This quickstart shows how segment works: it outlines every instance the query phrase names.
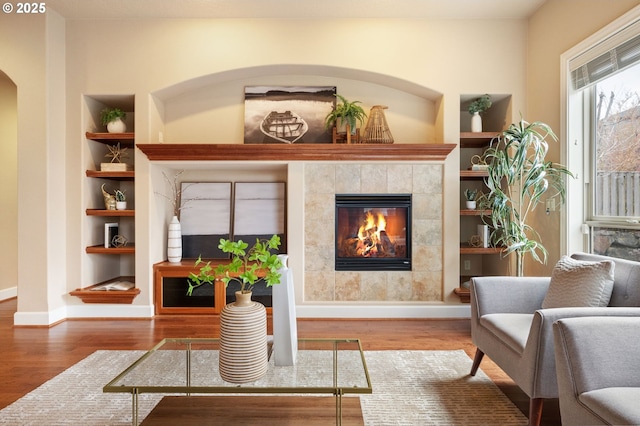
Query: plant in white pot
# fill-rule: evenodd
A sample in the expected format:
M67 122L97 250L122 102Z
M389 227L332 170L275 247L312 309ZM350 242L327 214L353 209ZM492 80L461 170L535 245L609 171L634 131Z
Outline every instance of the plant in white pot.
M466 208L472 210L476 209L476 198L478 193L477 189L466 188L464 192L465 197L466 201Z
M257 239L254 245L249 248L249 244L240 240L236 242L222 238L218 246L223 252L231 254L231 262L219 263L214 269L210 261L200 267L198 273L190 273L187 294L191 295L195 288L205 284L214 285L217 280L224 282L225 287L232 281L237 281L240 285L240 290L235 293L236 301L225 306L220 316L220 336L219 371L223 380L232 383L244 383L257 380L266 373L268 364L266 309L262 304L251 300L252 289L259 280L263 279L268 287L280 283L282 263L278 255L273 253L280 245L279 235L274 235L268 240ZM199 257L194 266L200 266L203 261Z
M490 108L492 105L491 97L487 94L486 94L476 99L469 104L468 111L472 115L471 122L471 132L482 132L482 119L480 114Z
M124 121L123 121L126 117L126 113L118 108L104 108L101 112L101 118L102 124L106 126L108 133L124 133L126 130L126 125Z
M116 209L119 210L126 210L127 206L125 191L120 189L116 189L114 193L116 202Z

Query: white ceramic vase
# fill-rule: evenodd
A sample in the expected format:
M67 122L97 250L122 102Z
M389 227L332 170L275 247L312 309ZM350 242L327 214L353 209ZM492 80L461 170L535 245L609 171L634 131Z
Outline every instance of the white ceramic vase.
M126 210L127 208L127 202L125 201L116 201L116 210Z
M107 124L107 131L110 133L124 133L126 130L126 124L119 118L117 118Z
M220 375L223 380L230 383L244 383L256 381L266 374L268 367L267 327L266 309L262 304L251 300L251 293L243 293L239 291L235 293L236 301L225 306L220 315L220 335L219 368Z
M471 132L482 132L482 119L479 113L480 112L474 112L471 118Z
M176 215L174 215L171 220L168 227L167 253L168 261L172 263L179 263L182 258L182 243L181 226L179 221Z

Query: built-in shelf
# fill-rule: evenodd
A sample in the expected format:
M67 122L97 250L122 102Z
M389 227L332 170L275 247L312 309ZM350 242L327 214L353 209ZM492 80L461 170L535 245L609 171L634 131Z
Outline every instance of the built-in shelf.
M488 177L488 172L485 170L460 170L460 179L463 180L471 180L482 179L486 177Z
M492 211L488 209L461 209L460 211L460 215L463 216L487 216L491 215Z
M462 243L460 247L460 254L500 254L504 249L500 247L489 247L485 248L481 247L473 247L466 243Z
M104 245L98 245L90 246L86 247L86 253L91 254L108 254L112 255L129 254L135 254L135 247L133 243L130 243L123 247L115 247L105 248Z
M498 132L460 132L460 148L480 148L488 146L491 142L498 134Z
M74 290L69 293L72 296L79 297L83 303L100 303L123 304L131 304L136 296L140 293L140 289L136 288L128 290L91 290L94 288L103 284L116 281L127 281L134 282L135 277L130 276L128 277L119 277L88 287Z
M114 217L130 217L135 216L135 210L117 210L95 209L86 209L86 215L91 216Z
M97 178L111 179L124 180L133 180L135 176L135 171L106 171L86 170L86 177Z
M85 137L88 139L93 140L97 142L108 144L120 143L122 145L127 145L134 146L135 132L117 133L102 133L86 132Z

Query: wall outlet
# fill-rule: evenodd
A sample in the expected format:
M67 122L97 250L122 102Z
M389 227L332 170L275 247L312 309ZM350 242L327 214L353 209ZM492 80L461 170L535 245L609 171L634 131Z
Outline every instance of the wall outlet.
M464 263L464 269L465 271L469 271L471 268L471 264L470 260L465 260Z
M551 198L546 200L546 211L548 212L557 210L556 209L555 199Z

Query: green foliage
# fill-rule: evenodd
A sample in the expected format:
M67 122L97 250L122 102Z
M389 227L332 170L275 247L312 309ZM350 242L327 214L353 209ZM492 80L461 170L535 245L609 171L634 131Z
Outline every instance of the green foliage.
M541 243L539 234L527 222L528 216L535 207L543 201L542 196L549 190L553 191L547 198L558 197L562 205L565 201L566 189L565 177L574 175L564 166L545 160L548 150L547 137L557 142L557 137L549 126L540 122L529 123L523 120L513 124L493 140L490 147L486 150L483 159L489 166L488 170L489 176L484 180L489 191L486 195L486 203L492 215L484 219L492 228L491 241L496 246L504 246L507 254L515 252L517 261L517 276L523 276L523 254L530 253L535 260L541 263L546 263L547 251Z
M355 133L358 121L362 124L367 115L361 106L357 105L361 101L348 102L343 96L336 94L335 96L341 100L341 103L336 105L336 107L325 117L325 127L329 129L338 124L345 122L349 125L350 130L352 134Z
M467 188L464 192L466 200L471 201L477 200L476 199L476 198L478 191L477 189L473 189Z
M240 240L236 242L226 239L220 239L219 247L223 252L232 254L231 262L219 264L213 269L211 262L207 262L204 266L200 267L198 275L192 272L189 276L187 295L192 295L193 289L205 284L213 285L217 279L222 280L226 287L230 281L236 281L240 283L242 293L251 292L261 273L265 274L263 278L268 287L280 283L281 274L277 271L282 267L282 263L276 254L272 254L270 250L279 248L281 242L278 235L274 235L268 240L256 239L255 244L247 250L249 244ZM199 257L195 262L195 266L202 264L203 260Z
M111 122L119 118L123 119L126 118L126 113L118 108L104 108L101 112L101 120L103 125L106 125Z
M114 193L116 200L116 201L121 202L126 201L125 191L124 190L116 189Z
M468 108L469 113L473 115L476 112L482 112L488 109L492 106L491 97L487 94L486 94L478 98L471 103Z

